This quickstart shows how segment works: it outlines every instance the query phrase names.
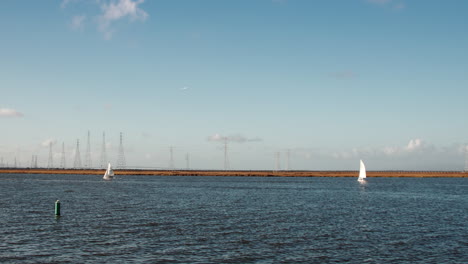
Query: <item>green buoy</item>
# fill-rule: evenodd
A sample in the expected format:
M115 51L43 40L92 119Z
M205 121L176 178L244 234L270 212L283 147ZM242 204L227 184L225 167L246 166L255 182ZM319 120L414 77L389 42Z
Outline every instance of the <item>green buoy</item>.
M60 216L60 202L58 199L55 203L55 214L56 216Z

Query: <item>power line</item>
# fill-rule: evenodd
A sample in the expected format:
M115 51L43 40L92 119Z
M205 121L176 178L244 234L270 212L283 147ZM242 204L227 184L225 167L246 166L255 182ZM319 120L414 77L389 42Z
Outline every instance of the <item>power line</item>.
M52 146L52 142L49 142L49 154L47 168L53 168L53 159Z
M123 135L121 131L120 136L120 141L118 157L117 162L117 167L120 168L124 168L126 167L126 163L124 151L123 144Z
M108 163L107 155L106 151L106 147L105 132L103 132L102 142L101 155L100 162L100 166L101 168L105 168L107 163Z
M62 146L61 159L60 164L60 168L65 168L66 166L65 151L64 143L63 141Z
M275 155L275 171L279 171L281 169L280 162L280 152L276 152Z
M169 168L170 169L174 169L175 165L174 166L173 151L173 146L170 146L169 150L170 152Z
M30 163L30 168L37 168L38 166L37 159L37 155L32 155L31 164Z
M92 166L91 152L90 141L90 131L88 131L87 136L87 145L86 149L85 158L84 167L87 168L91 168Z
M189 170L190 168L190 158L189 153L186 153L185 157L186 163L186 169Z
M465 145L465 164L464 171L467 172L468 172L468 145Z

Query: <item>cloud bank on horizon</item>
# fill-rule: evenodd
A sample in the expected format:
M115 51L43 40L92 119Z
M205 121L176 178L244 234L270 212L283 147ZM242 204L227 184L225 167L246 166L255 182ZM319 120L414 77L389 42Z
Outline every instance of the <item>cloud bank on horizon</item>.
M262 141L262 139L258 137L253 138L249 138L244 136L240 134L236 134L229 136L223 136L217 133L213 135L208 137L207 139L208 141L217 142L226 142L224 141L231 142L239 143L252 142L258 142Z
M339 159L353 159L363 157L375 158L384 157L414 157L428 155L439 155L450 153L454 155L464 155L468 150L468 144L453 144L449 146L437 146L420 138L416 138L410 140L406 145L400 146L369 147L356 148L346 151L333 152L332 157Z

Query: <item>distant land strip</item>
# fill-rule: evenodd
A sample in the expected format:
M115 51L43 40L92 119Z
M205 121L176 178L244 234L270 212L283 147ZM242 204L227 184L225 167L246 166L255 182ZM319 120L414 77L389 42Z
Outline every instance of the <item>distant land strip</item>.
M292 170L286 171L256 170L161 170L127 169L115 169L114 172L117 175L140 175L163 176L234 176L257 177L358 177L359 171L298 171ZM413 177L424 178L447 177L465 178L468 177L468 172L456 171L367 171L367 177ZM0 168L0 174L63 174L86 175L104 175L105 169L69 169L21 168Z

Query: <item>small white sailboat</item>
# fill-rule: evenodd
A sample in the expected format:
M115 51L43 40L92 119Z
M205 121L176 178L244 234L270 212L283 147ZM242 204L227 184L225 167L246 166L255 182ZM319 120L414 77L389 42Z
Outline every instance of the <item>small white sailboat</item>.
M103 177L104 180L112 180L114 177L114 172L112 168L110 163L108 163L108 167Z
M366 174L366 169L364 164L362 160L360 160L360 168L358 180L360 182L365 182Z

